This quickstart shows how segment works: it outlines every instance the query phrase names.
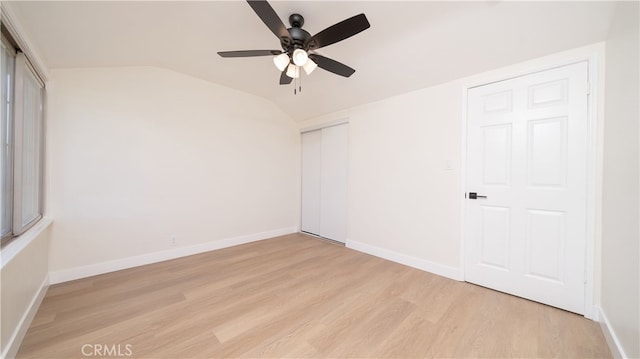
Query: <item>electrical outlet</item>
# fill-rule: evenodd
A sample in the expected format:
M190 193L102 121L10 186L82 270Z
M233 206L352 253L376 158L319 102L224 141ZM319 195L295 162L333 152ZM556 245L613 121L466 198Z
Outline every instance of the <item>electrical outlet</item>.
M171 246L173 246L177 245L177 240L175 236L172 236L171 239Z

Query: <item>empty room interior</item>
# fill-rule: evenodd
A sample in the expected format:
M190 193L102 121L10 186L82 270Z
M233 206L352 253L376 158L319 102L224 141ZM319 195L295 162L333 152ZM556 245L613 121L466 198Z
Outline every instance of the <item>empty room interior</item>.
M1 164L0 347L2 358L467 358L640 358L640 70L640 1L55 1L1 1Z

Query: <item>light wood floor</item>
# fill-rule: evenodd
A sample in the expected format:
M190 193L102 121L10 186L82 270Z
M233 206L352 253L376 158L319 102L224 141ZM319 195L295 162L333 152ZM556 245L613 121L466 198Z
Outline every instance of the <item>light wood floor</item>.
M463 282L458 282L387 261L303 235L296 234L51 286L23 342L17 358L83 358L82 346L86 344L120 345L121 354L126 354L127 344L135 358L330 357L334 358L501 357L606 358L611 356L600 329L596 323L574 314Z

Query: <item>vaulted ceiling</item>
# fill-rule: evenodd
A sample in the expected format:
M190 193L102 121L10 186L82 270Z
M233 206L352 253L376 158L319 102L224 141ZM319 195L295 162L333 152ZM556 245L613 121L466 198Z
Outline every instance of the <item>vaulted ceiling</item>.
M278 85L279 74L270 57L222 59L216 51L251 49L279 49L279 42L244 1L15 1L7 5L49 69L115 66L156 66L166 68L266 98L274 103L296 120L302 120L426 87L544 55L605 40L615 6L615 2L516 2L494 1L452 2L420 1L272 1L272 6L287 26L290 13L301 13L305 18L304 28L312 34L353 15L365 12L372 28L342 42L322 48L318 52L355 68L357 73L347 79L319 69L302 79L302 93L294 95L292 86Z

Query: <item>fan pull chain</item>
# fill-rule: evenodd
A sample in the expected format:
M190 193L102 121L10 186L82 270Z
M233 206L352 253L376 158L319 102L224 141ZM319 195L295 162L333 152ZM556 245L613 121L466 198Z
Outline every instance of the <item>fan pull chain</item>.
M294 78L294 95L297 95L297 93L302 92L301 83L301 76L300 67L296 67L296 71L297 77Z

